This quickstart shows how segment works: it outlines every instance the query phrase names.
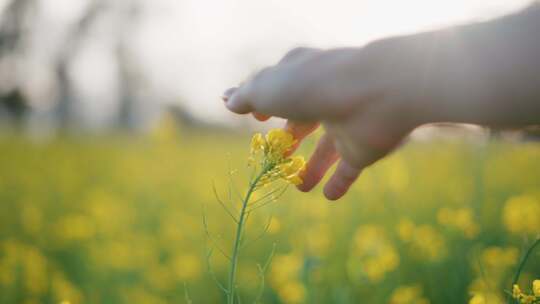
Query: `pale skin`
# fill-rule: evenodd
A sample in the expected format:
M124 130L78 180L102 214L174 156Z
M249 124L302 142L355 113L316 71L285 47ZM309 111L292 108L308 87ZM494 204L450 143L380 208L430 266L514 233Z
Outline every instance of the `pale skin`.
M337 200L343 196L365 168L384 157L397 147L411 131L422 125L436 122L467 123L499 128L521 128L532 125L540 125L540 5L535 5L519 13L486 22L454 27L436 31L375 41L363 47L324 50L304 48L293 49L277 64L263 70L237 87L226 90L223 97L229 110L239 114L251 113L259 120L264 121L273 116L289 119L286 127L300 141L322 124L325 131L310 159L303 175L304 183L297 187L302 191L309 191L317 185L334 163L338 162L336 169L324 187L324 195L331 200Z

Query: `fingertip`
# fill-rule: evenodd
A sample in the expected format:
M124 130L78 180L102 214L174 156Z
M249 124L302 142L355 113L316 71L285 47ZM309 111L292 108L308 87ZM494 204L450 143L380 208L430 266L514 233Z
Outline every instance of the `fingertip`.
M306 193L308 192L312 189L309 189L304 186L302 185L304 184L300 184L296 186L297 190L301 191L299 192L303 192Z
M306 180L304 179L303 183L296 186L299 191L304 192L309 192L314 188L316 184L310 183L306 183Z
M324 196L330 201L336 201L344 195L338 195L337 193L333 192L326 192L326 189L324 192Z
M324 173L323 170L314 170L312 166L311 168L309 161L307 167L304 172L303 176L301 176L303 180L302 184L298 185L300 191L304 192L308 192L315 188L322 178Z
M224 102L227 102L237 89L237 87L231 87L224 92L221 97Z
M239 114L246 114L252 112L252 109L248 102L243 101L242 97L239 96L238 91L232 95L230 96L225 104L228 109L233 112Z
M326 133L319 141L315 150L310 158L302 175L303 183L300 190L306 192L310 191L320 183L329 168L338 160L339 156L336 151L332 138Z
M329 200L332 201L336 201L338 200L345 195L348 190L349 189L338 189L334 187L331 186L327 183L324 188L323 192L325 197Z
M330 179L326 184L324 188L324 194L326 198L332 201L338 200L345 195L348 191L350 187L357 179L361 171L361 169L353 167L345 161L342 160L338 165L335 172Z

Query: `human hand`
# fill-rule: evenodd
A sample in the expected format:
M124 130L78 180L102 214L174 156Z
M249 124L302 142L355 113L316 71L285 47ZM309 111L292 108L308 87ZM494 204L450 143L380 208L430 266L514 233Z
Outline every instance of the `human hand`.
M323 189L328 198L334 200L344 195L363 169L391 152L416 126L433 122L451 122L476 124L500 128L519 128L540 124L539 82L540 60L540 40L534 35L539 29L540 6L535 5L521 12L489 21L406 36L390 38L373 42L362 48L322 50L301 48L291 51L276 65L265 69L238 87L227 90L223 96L230 111L242 114L251 112L258 120L267 120L271 115L288 119L287 127L300 142L321 123L326 131L309 161L300 190L309 191L319 182L333 163L340 159L335 172Z
M392 86L394 77L381 74L376 65L382 63L381 55L368 49L335 49L326 51L315 49L300 48L290 52L276 65L265 69L238 87L227 90L223 97L230 111L241 114L251 113L259 120L263 121L273 116L289 119L286 128L300 141L322 124L326 132L321 138L307 165L303 178L304 182L298 188L302 191L309 191L318 184L332 165L339 160L336 170L325 186L324 191L326 197L331 200L337 200L345 194L363 169L386 155L395 148L412 129L422 123L414 114L413 105L401 97L398 86Z

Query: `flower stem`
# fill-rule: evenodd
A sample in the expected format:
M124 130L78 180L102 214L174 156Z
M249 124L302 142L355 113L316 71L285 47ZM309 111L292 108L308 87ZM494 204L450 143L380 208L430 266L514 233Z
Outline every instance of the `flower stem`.
M525 254L523 256L519 264L516 272L512 281L511 289L509 290L512 290L513 286L518 283L519 278L522 271L530 255L534 250L536 246L540 245L540 238L538 238L527 250ZM518 303L518 299L512 299L513 303ZM510 302L511 297L509 295L507 298L509 304L511 301Z
M228 304L234 304L236 272L237 268L238 257L240 249L241 239L245 223L246 214L247 214L246 209L253 192L255 192L257 185L260 179L267 173L270 168L269 166L265 166L261 172L251 183L245 197L242 202L242 206L238 220L235 238L231 256L228 286L227 301Z

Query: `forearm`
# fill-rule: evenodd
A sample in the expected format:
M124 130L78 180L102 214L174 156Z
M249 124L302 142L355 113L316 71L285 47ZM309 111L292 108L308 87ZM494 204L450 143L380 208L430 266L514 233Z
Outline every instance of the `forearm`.
M498 127L519 127L536 124L540 124L540 6L534 6L520 13L491 21L404 37L392 38L376 43L386 49L389 70L383 74L394 79L398 87L397 91L403 94L405 99L410 99L425 122L458 122L480 124Z

